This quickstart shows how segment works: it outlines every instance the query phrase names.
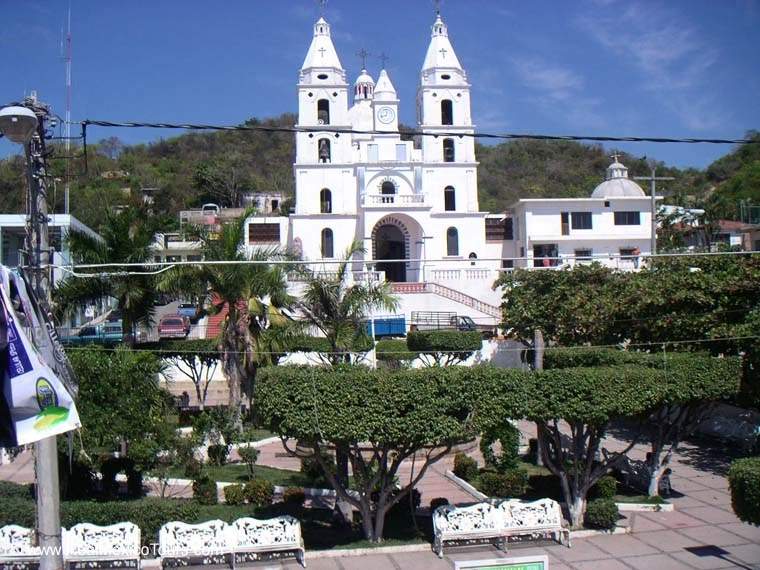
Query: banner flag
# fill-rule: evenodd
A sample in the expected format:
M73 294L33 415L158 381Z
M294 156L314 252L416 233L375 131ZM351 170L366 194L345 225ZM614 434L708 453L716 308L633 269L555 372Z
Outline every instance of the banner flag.
M2 353L2 401L0 405L0 447L10 447L27 444L76 429L81 425L71 392L61 378L73 385L73 375L55 334L51 335L45 316L21 277L0 265L0 349ZM35 346L30 337L38 341L41 345Z

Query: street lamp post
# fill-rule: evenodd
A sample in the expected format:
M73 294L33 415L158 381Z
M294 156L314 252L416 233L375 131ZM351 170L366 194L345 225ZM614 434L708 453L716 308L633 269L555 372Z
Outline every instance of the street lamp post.
M13 142L24 146L26 160L28 188L26 204L27 215L25 245L26 264L37 300L46 313L50 313L50 289L49 285L50 255L48 240L48 215L46 183L47 176L45 138L49 109L47 105L38 101L35 92L21 104L6 106L0 110L0 132ZM60 508L60 495L58 473L58 461L56 437L52 436L39 441L35 445L35 460L37 507L37 529L38 543L41 548L40 570L59 570L63 568L61 543Z

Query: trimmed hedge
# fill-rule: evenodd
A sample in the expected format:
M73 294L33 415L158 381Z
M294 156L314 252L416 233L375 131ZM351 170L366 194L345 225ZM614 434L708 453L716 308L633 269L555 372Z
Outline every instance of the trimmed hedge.
M760 456L735 460L731 465L728 476L732 500L732 507L736 515L744 522L760 526Z
M642 365L652 356L647 353L641 353L610 349L582 348L556 348L548 347L545 352L543 362L544 369L600 367L634 364Z
M323 337L305 336L298 336L286 341L286 345L285 350L289 352L313 352L328 353L333 351L327 338ZM372 349L373 344L371 338L361 332L355 338L350 349L353 352L366 352Z
M19 484L7 481L0 481L0 498L15 498L28 499L32 498L32 493L31 486L27 484Z
M612 475L606 475L601 477L590 490L590 496L596 498L609 499L613 499L617 492L618 482Z
M462 452L460 452L455 454L454 460L453 473L458 477L466 481L473 481L478 475L479 470L478 468L477 461L473 458Z
M497 426L488 430L481 435L480 448L486 466L495 469L496 471L503 472L516 468L519 460L519 452L520 431L510 422L504 422L501 426ZM497 456L493 449L492 446L497 441L500 443L501 451Z
M244 486L240 484L233 484L224 487L223 492L226 504L231 505L240 505L244 504L245 500Z
M596 499L588 502L584 518L585 526L592 528L605 529L605 530L614 528L620 515L616 503L611 499Z
M523 469L511 469L505 472L485 471L481 471L478 478L478 489L489 497L512 498L520 497L525 494L529 483L529 477L527 471Z
M482 336L480 332L473 331L435 330L433 331L412 331L408 333L406 342L407 348L411 351L426 353L441 352L471 352L482 349Z
M84 501L62 501L61 506L61 525L67 528L79 523L86 522L103 526L125 521L134 522L141 530L142 544L157 542L159 528L164 524L171 521L197 522L199 515L198 505L192 501L172 499L145 498L141 500L100 502ZM29 527L33 527L35 523L35 502L29 499L11 498L0 498L0 526L11 524Z
M193 498L201 504L206 505L218 504L218 498L216 482L206 475L201 475L193 481L192 486L193 494Z
M377 342L376 347L376 356L378 361L391 362L410 362L418 358L418 354L407 349L407 341L403 339L384 339Z
M246 499L249 504L259 507L262 507L271 504L274 492L274 487L272 483L267 480L259 478L252 479L244 485L243 491Z

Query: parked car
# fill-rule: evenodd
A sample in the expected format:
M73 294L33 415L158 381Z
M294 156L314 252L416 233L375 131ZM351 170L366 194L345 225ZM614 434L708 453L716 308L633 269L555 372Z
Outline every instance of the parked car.
M174 316L165 316L160 319L158 326L158 334L160 339L185 338L189 332L184 318L175 314Z
M116 321L94 326L90 325L80 328L74 335L63 335L59 338L63 344L70 345L103 344L117 344L123 342L123 338L121 321Z
M177 310L177 314L181 316L186 317L192 322L197 321L200 316L200 311L196 305L191 303L179 303Z

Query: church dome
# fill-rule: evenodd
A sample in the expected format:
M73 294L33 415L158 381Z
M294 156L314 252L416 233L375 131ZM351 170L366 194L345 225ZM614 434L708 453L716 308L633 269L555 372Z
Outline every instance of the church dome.
M628 178L628 169L616 159L613 163L609 165L606 172L605 181L598 185L591 194L591 198L628 197L644 197L645 194L642 188L635 182Z
M375 83L372 77L368 73L366 69L362 69L360 74L356 80L354 86L355 99L372 99L375 87Z

